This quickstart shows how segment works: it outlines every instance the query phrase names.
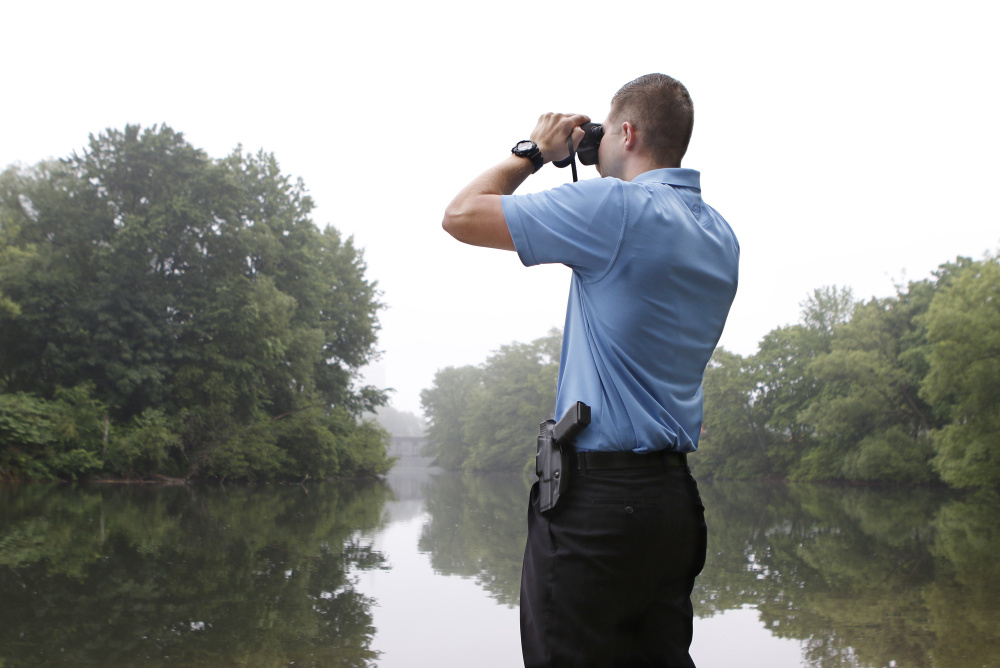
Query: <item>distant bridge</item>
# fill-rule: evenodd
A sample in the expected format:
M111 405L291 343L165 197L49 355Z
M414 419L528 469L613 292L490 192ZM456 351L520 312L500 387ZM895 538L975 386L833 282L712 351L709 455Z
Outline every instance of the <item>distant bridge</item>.
M392 440L388 450L389 456L402 457L410 457L421 456L428 439L424 436L415 437L409 436L392 436Z

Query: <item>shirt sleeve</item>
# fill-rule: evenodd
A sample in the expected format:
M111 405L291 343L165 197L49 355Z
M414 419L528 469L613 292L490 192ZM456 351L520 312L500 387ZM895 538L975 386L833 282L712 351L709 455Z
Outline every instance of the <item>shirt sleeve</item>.
M589 279L597 279L605 273L612 263L619 248L628 214L623 186L619 179L602 178L582 181L535 194L502 196L501 202L506 222L517 252L523 264L527 266L550 263L565 264Z

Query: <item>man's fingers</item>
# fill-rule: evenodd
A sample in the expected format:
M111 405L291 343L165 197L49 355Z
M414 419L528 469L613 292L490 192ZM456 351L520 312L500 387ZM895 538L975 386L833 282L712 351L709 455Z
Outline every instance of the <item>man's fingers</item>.
M564 133L568 136L568 130L574 127L590 121L589 116L581 114L573 114L551 113L552 112L539 116L538 127L548 129L554 130L558 128L567 131Z
M581 141L584 133L579 126L590 120L589 116L578 114L547 113L540 116L535 129L530 136L539 146L546 161L563 159L569 156L567 138L572 135L575 147Z

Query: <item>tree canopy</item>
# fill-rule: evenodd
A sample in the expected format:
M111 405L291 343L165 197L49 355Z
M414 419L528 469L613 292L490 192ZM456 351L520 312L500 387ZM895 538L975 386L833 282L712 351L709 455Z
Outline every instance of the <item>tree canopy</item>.
M854 302L848 293L831 287L816 292L804 304L802 324L775 329L763 338L755 355L744 357L718 349L705 375L705 433L693 465L700 474L732 478L774 477L801 480L841 480L910 483L941 481L960 487L1000 486L1000 260L994 255L977 262L964 257L942 265L932 278L898 286L896 296Z
M422 406L428 421L429 454L434 456L438 465L449 470L520 472L530 468L534 460L538 424L551 417L554 408L562 332L555 330L529 344L515 343L503 346L481 366L448 367L437 373L432 386L421 393Z
M857 301L849 289L832 286L814 290L802 303L801 323L775 328L761 339L756 353L745 357L719 347L704 376L704 425L698 453L689 460L698 475L735 479L774 479L906 483L944 483L960 487L1000 486L1000 257L989 256L977 262L965 257L941 265L931 278L897 286L896 296ZM534 451L535 423L552 415L559 354L559 332L531 343L505 345L482 365L442 369L422 395L432 453L443 468L476 471L529 470Z
M359 369L375 357L380 303L376 283L366 278L362 252L330 226L320 230L309 216L314 205L302 182L282 174L274 155L236 150L224 159L212 159L168 126L128 127L91 136L87 149L62 160L4 170L0 182L0 478L74 477L91 473L192 475L249 478L282 476L323 477L383 472L388 467L382 431L370 424L358 424L357 416L386 402L383 390L356 386Z

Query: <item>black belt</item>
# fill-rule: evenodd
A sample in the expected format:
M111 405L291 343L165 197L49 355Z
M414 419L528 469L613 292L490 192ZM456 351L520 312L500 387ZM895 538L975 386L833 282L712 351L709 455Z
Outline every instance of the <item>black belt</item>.
M660 467L680 467L687 466L687 454L670 451L661 450L652 453L644 454L638 454L632 451L577 451L572 453L571 460L571 468L576 471L585 472L590 469L618 469Z

